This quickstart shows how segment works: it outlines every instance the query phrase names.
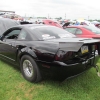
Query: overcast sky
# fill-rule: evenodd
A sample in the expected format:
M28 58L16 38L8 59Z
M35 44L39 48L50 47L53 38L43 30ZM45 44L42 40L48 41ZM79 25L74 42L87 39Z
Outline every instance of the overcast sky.
M43 17L48 17L48 16L53 18L58 17L60 17L68 19L76 19L80 18L89 19L87 18L92 19L100 19L100 0L1 0L0 3L0 10L8 10L15 11L17 15L18 14L22 16L26 16Z

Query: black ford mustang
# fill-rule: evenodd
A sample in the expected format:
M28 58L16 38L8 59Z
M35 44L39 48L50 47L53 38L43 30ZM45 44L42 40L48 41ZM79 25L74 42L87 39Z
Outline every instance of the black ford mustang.
M68 32L64 30L53 26L40 25L36 25L30 24L32 25L19 25L15 27L13 27L7 30L0 38L0 57L20 66L22 74L26 80L30 81L31 82L38 82L42 79L43 75L41 74L46 73L52 73L53 75L58 77L59 80L60 78L60 77L64 79L69 77L74 76L80 73L81 73L91 67L92 67L92 64L94 64L94 60L96 57L95 51L98 50L99 46L99 40L93 39L76 38L73 34L69 33Z

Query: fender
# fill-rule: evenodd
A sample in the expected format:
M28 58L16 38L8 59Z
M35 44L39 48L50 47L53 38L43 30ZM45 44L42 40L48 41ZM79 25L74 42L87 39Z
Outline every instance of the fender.
M19 49L18 48L17 55L17 62L19 63L22 56L27 54L28 55L29 55L35 59L38 59L33 49L32 51L32 48L26 47L25 48Z

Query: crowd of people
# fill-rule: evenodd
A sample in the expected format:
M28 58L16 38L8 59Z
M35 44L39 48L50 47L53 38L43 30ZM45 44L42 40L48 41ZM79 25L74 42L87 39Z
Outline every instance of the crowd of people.
M94 23L96 24L90 22L90 21L85 20L81 22L77 21L75 22L71 22L69 21L65 23L61 26L65 29L67 26L76 25L86 25L95 27L95 26L99 28L100 28L100 23L96 23L98 24Z

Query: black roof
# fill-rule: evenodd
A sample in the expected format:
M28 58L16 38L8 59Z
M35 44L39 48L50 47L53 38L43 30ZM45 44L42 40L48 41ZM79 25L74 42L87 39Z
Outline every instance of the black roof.
M20 25L20 23L18 21L6 18L0 18L0 35L5 32L5 31L11 27L18 25Z
M24 24L22 25L17 25L13 27L15 27L26 28L26 29L30 27L38 28L41 27L46 27L44 26L48 27L46 26L52 27L53 27L53 26L41 24Z

